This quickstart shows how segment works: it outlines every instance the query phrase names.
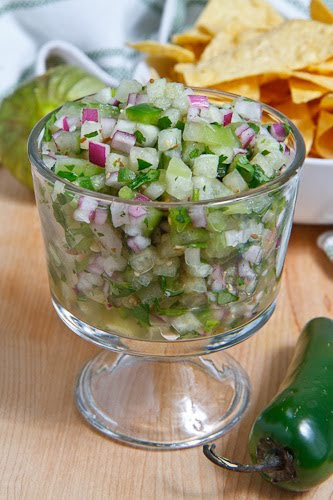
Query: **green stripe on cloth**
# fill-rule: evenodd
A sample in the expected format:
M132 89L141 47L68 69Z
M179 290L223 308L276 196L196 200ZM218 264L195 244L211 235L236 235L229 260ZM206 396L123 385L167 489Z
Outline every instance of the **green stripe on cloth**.
M304 14L309 15L309 10L304 4L304 0L288 0L288 4L289 3L297 9L301 11Z
M126 48L105 48L89 51L86 52L86 55L92 59L92 60L97 61L103 58L119 56L128 59L134 59L138 56L137 55L133 50L133 49L128 48L124 47Z
M69 1L67 0L17 0L19 1L14 1L8 3L2 7L0 7L0 15L1 15L18 10L23 9L28 9L32 8L45 6L54 3L62 1Z
M141 0L147 7L155 11L156 12L160 15L162 14L164 6L164 0Z

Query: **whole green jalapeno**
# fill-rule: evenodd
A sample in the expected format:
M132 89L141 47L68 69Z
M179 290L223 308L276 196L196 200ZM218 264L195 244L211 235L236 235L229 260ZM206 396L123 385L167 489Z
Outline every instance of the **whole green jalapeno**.
M294 491L305 491L326 480L333 472L333 320L326 318L315 318L306 325L299 338L291 363L277 395L258 417L252 428L249 439L249 451L254 465L245 465L236 463L219 456L214 451L215 446L204 445L204 454L216 464L228 469L241 472L260 472L265 479L283 488Z

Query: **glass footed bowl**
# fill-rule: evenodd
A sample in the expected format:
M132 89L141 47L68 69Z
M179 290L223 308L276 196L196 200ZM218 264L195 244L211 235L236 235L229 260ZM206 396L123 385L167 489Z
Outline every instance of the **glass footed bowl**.
M40 138L49 114L33 128L28 144L36 197L44 238L52 302L62 321L78 335L106 349L84 367L77 381L76 400L79 409L88 422L106 435L137 446L170 449L194 446L211 440L227 432L243 415L249 400L249 381L243 369L228 354L215 354L211 359L205 356L243 341L259 329L270 317L274 311L292 223L300 170L305 156L304 143L298 130L288 118L267 105L263 105L263 122L287 122L291 130L287 145L296 154L287 169L276 179L258 188L225 198L193 202L163 202L128 200L84 189L56 176L43 162L39 148ZM222 104L238 96L232 94L196 88L197 93L207 95L211 103ZM85 221L79 211L84 202L92 209ZM143 234L143 246L135 248L135 237Z

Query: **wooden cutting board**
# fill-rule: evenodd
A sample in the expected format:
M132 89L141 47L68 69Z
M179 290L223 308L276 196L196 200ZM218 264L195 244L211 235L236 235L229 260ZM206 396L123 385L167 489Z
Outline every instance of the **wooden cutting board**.
M304 495L289 494L271 486L255 475L240 475L219 469L205 459L201 447L184 451L156 452L133 449L107 439L87 426L76 410L73 399L73 388L76 375L84 362L97 353L98 349L70 333L57 317L51 305L38 217L32 194L2 169L0 175L0 499L81 499L113 499L118 500L135 499L206 500L213 499L242 500L295 498L325 500L333 497L333 478L314 490ZM266 326L250 339L229 351L247 370L254 386L250 408L242 422L227 435L218 441L218 452L239 461L249 460L246 450L247 437L254 418L275 393L285 373L301 328L310 318L322 315L333 316L333 266L315 245L316 237L326 228L295 226L292 233L277 310Z

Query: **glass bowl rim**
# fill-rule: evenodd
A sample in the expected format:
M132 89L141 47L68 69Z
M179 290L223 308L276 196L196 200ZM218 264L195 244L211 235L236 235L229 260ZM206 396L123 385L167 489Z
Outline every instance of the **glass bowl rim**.
M238 194L234 194L230 196L197 201L179 201L171 202L130 200L107 194L96 192L76 185L65 179L60 178L51 170L47 167L41 158L38 145L41 132L50 116L61 108L61 106L56 108L39 120L33 128L29 136L27 146L28 154L31 164L35 166L40 174L48 180L53 182L57 181L63 184L67 190L77 195L92 197L96 199L110 203L114 202L126 205L139 205L154 208L164 209L180 207L215 205L223 206L231 203L244 201L250 198L270 193L283 186L293 177L297 175L302 166L305 159L305 144L302 135L294 123L284 114L272 107L262 102L253 100L260 103L265 111L283 121L288 123L294 138L296 147L294 159L286 170L278 177L263 185ZM227 92L217 90L198 87L191 87L196 93L202 92L212 97L226 97L232 99L238 98L243 96Z

